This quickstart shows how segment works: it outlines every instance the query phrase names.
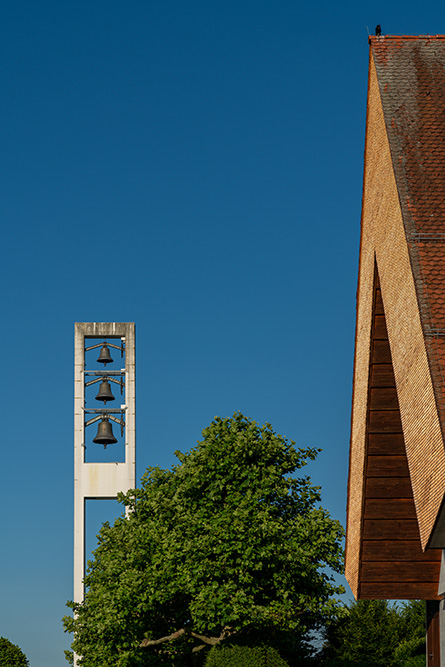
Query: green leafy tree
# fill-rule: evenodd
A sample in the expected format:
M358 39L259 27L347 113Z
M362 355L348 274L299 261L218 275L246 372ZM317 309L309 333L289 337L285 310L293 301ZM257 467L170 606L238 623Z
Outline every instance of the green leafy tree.
M425 602L421 600L414 600L405 604L398 610L400 618L399 631L399 642L394 653L394 664L398 667L424 667L426 656L425 617L426 615Z
M323 649L321 664L330 667L417 667L425 664L425 605L423 601L411 601L400 606L390 604L385 600L361 600L352 603L347 607L346 612L329 625L325 631L326 642Z
M0 667L28 667L29 663L25 655L19 647L3 637L0 637Z
M317 456L315 449L295 449L294 443L274 433L269 423L262 427L237 412L231 419L216 418L203 432L203 441L188 453L175 452L180 462L169 471L150 467L142 478L140 488L119 497L129 511L128 518L119 518L112 527L105 523L99 534L99 542L85 580L87 592L83 604L67 603L74 611L74 617L64 617L65 630L74 633L73 647L85 667L195 664L203 663L205 649L248 632L255 643L259 637L264 642L286 632L300 653L309 650L311 633L331 618L337 608L333 595L340 592L327 568L337 572L342 570L341 527L319 504L320 492L307 477L293 475Z

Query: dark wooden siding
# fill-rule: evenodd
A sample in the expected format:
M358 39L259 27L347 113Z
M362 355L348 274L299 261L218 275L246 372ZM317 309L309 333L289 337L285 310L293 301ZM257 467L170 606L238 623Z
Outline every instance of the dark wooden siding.
M441 549L422 552L405 448L399 407L381 294L377 277L374 292L373 319L372 325L370 379L367 421L367 445L360 573L359 598L384 599L437 599Z

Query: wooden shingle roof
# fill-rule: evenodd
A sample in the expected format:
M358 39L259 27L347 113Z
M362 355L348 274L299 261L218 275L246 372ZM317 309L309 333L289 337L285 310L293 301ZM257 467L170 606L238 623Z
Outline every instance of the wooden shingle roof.
M371 37L360 257L348 499L346 575L356 597L431 598L437 595L440 550L445 544L445 514L443 507L445 488L445 64L445 36L397 37Z

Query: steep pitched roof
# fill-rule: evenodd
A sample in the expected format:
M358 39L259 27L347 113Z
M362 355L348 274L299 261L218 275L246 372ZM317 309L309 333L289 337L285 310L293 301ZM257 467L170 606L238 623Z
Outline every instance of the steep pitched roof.
M360 595L363 566L362 558L365 527L366 483L369 458L369 426L372 390L370 372L373 363L371 349L376 280L378 274L405 449L419 534L419 547L445 547L445 518L442 511L445 488L445 95L445 37L370 37L370 57L359 282L357 301L357 320L348 499L347 553L346 574L355 595ZM386 426L383 419L380 428L384 435ZM385 597L406 597L394 594Z

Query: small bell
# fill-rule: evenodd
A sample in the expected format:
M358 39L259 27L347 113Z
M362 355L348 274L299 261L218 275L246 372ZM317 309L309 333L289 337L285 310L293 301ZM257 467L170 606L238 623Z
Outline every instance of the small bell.
M104 445L104 449L109 444L117 443L117 439L114 437L111 423L109 421L108 417L104 416L98 426L97 436L93 440L94 444L95 443Z
M113 362L113 360L111 356L106 342L104 342L98 359L97 358L97 362L102 363L106 365L108 363Z
M107 401L111 401L116 399L112 393L110 385L107 378L104 378L100 385L99 391L95 398L97 400L103 401L105 405Z

